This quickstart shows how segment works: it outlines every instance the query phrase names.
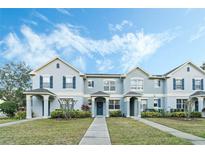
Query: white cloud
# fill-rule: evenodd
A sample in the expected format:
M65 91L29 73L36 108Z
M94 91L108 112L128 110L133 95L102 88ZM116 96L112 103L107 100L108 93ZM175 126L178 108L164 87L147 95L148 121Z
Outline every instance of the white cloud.
M122 31L125 27L129 27L133 26L133 23L132 22L127 20L123 20L120 24L112 25L114 24L109 24L109 30L114 32L118 31Z
M114 67L111 60L107 59L103 59L105 60L96 60L97 67L96 65L96 67L99 72L103 72L108 71L113 69Z
M191 36L189 41L191 42L201 38L201 37L205 36L205 25L201 25L200 27L199 25L198 31L197 29L196 33Z
M57 8L56 10L61 13L66 15L71 16L71 13L66 9L61 8Z
M22 19L21 20L26 24L31 24L35 26L39 25L38 24L38 23L32 20Z
M86 64L84 59L80 56L81 57L77 57L72 63L75 67L84 72L86 71Z
M145 58L155 53L161 46L175 38L175 36L167 32L165 32L154 34L146 34L143 32L132 33L128 33L121 35L115 35L110 38L112 39L103 39L97 40L85 37L81 35L80 31L75 29L70 26L63 24L58 24L49 34L39 33L41 34L36 33L29 27L25 25L21 26L21 31L23 38L19 39L17 35L13 33L8 34L8 36L3 39L3 45L6 46L6 50L4 50L4 58L11 60L15 58L15 60L21 60L26 61L29 65L34 66L40 65L55 55L64 56L70 57L71 53L78 54L82 56L76 59L77 65L83 70L87 69L84 60L87 57L92 57L97 59L102 58L103 60L106 55L106 60L96 61L96 64L99 71L108 71L113 69L117 67L121 70L126 71L134 67L138 64ZM122 58L117 58L113 64L113 55L117 55Z
M34 11L33 14L34 16L50 24L52 24L52 22L44 15L36 11Z

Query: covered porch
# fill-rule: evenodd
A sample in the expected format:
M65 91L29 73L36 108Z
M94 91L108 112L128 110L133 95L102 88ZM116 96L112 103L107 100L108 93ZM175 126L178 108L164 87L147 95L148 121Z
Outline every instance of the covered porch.
M205 117L205 91L198 91L196 92L191 95L190 96L191 101L193 102L192 105L193 103L192 109L193 111L200 112L202 113L202 117Z
M98 92L91 94L91 107L92 117L100 116L109 117L109 94L106 93L101 91L98 91Z
M47 89L43 89L39 88L41 89L35 89L24 92L24 93L26 96L26 118L28 119L33 118L33 113L34 108L33 107L33 103L39 102L37 103L39 104L34 106L38 108L37 111L39 112L34 115L35 116L39 117L48 118L50 115L50 104L54 99L56 95L48 90ZM37 100L38 101L34 102L34 97L36 101Z
M141 98L142 94L141 93L133 92L129 92L124 95L124 100L126 108L126 117L141 117Z

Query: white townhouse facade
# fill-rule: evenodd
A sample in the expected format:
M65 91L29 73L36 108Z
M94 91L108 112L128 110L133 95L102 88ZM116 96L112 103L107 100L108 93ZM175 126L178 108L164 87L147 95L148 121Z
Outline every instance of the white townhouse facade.
M92 114L92 117L101 116L109 117L109 111L116 110L121 110L124 116L128 117L133 116L141 117L141 112L150 109L164 109L165 111L169 111L173 109L185 109L185 101L188 99L192 99L194 103L193 107L193 111L203 112L202 111L205 106L205 93L204 89L205 71L191 62L187 62L179 66L165 74L161 75L151 75L138 66L125 74L86 74L82 73L77 69L65 61L58 57L55 57L44 65L31 72L30 74L32 78L32 89L25 92L27 103L26 102L27 110L27 118L38 117L49 117L51 112L62 107L60 101L70 98L76 102L72 109L81 109L82 105L86 104L90 106Z

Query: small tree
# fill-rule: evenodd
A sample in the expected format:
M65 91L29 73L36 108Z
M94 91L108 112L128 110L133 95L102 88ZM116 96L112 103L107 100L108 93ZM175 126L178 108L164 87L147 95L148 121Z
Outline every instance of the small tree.
M65 118L67 119L71 119L71 110L73 110L75 105L77 102L77 100L75 100L72 98L62 98L64 99L60 99L60 104L62 109L64 110L65 114Z
M205 69L205 62L204 62L201 67L204 71Z
M13 102L5 102L1 104L0 105L0 111L7 115L9 117L13 117L14 116L16 111L17 111L17 104Z
M192 110L193 105L193 101L190 97L185 103L186 109L185 107L185 111L188 119L189 117L190 119Z

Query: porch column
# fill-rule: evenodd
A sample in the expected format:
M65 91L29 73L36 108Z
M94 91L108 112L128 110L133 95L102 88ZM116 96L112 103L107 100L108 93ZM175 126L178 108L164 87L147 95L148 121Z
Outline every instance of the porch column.
M48 118L48 107L49 95L43 95L44 103L44 118Z
M110 98L106 97L106 117L109 117L109 99Z
M130 97L126 97L127 108L127 112L126 117L130 117Z
M93 97L91 98L92 102L91 101L92 105L91 108L92 112L92 116L94 119L95 115L95 97Z
M203 105L203 97L198 97L198 101L199 109L198 107L200 113L201 111L202 113Z
M32 118L32 114L31 105L32 96L30 95L26 95L26 118L28 119Z
M141 98L138 98L138 104L137 102L138 106L138 113L137 117L141 117Z

